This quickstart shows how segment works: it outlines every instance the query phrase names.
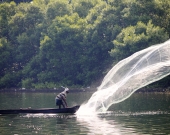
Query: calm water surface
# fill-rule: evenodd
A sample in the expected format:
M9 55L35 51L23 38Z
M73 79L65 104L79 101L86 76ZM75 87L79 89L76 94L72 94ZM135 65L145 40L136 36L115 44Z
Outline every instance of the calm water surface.
M99 114L96 116L92 115L84 116L71 115L55 114L29 114L7 115L0 115L0 135L68 135L129 135L158 134L170 135L170 94L152 93L134 93L131 97L124 101L120 103L111 106L107 112ZM55 107L54 99L57 93L0 93L0 109L25 108L29 107L34 108L51 108ZM68 96L68 102L69 106L72 106L83 103L89 99L92 93L88 92L81 92L77 93L70 93Z

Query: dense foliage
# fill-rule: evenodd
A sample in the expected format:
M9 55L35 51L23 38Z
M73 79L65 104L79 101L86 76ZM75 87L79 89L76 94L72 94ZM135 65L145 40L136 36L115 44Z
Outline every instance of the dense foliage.
M0 89L5 88L18 88L22 87L29 88L53 88L63 85L72 86L97 86L109 68L120 60L134 53L151 45L163 42L169 38L170 32L170 0L85 0L33 0L32 2L26 1L18 1L12 2L9 0L0 1ZM167 77L161 84L163 86L168 86L170 82Z

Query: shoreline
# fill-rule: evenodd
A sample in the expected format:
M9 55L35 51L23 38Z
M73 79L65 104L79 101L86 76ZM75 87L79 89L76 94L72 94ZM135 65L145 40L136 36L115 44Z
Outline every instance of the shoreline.
M44 93L42 92L47 93L52 93L53 92L58 93L63 91L65 89L59 89L61 88L57 89L1 89L0 92L26 92L30 93L28 92L37 93L35 92L40 93ZM94 92L98 89L94 88L69 88L70 91L74 93L75 92Z
M58 93L63 91L63 89L1 89L0 92L5 92L3 93L8 92L26 92L30 93L28 92L35 93L50 93L55 92L53 93ZM142 88L134 92L137 93L146 93L155 92L170 93L170 89L168 88ZM97 88L70 88L70 91L74 93L75 92L93 92L97 91Z

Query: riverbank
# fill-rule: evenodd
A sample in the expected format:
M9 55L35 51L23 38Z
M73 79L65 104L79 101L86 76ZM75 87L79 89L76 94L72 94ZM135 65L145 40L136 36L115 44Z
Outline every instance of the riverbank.
M52 93L50 92L58 93L63 91L64 90L60 88L56 89L58 88L50 89L26 89L24 88L20 89L16 89L12 88L14 89L1 89L0 92L33 92L42 93L40 92L45 93L43 92L49 93L47 92ZM166 93L166 92L170 93L170 88L142 88L138 90L137 89L136 93L140 93L153 92L161 92ZM88 87L90 88L69 88L71 92L94 92L98 89L96 88L92 88Z
M145 92L161 92L166 93L166 92L170 93L170 88L142 88L136 91L136 92L140 93L140 92L144 93Z
M63 91L65 89L61 88L63 89L59 88L57 89L58 88L50 89L27 89L23 88L21 89L1 89L0 92L35 92L42 93L40 92L45 92L49 93L47 92L52 93L50 92L58 93ZM72 92L94 92L98 89L94 88L70 88L68 89Z

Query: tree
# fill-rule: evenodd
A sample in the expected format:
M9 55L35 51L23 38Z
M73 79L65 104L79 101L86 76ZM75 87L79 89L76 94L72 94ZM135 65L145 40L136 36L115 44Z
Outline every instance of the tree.
M9 22L11 18L11 16L15 14L15 10L16 6L14 2L10 2L12 3L4 3L0 4L0 38L4 37L9 39Z
M11 54L12 48L10 48L10 45L5 38L0 38L0 76L2 77L7 72L11 69L12 63L12 56Z
M170 4L169 0L130 0L126 1L122 0L68 0L34 0L31 2L18 2L16 5L14 2L4 1L0 3L0 76L0 88L11 87L20 87L21 85L25 87L44 88L52 88L60 85L79 86L87 86L92 84L99 85L94 83L100 81L111 66L120 60L130 55L135 52L157 43L163 42L168 39L168 35L170 34L169 20L170 16Z
M100 0L92 0L94 1L86 0L76 0L72 2L73 7L74 11L72 11L78 13L78 14L81 18L85 18L88 14L91 9L97 4L101 2Z
M18 69L22 69L25 65L36 53L38 51L40 36L41 31L39 31L39 27L41 26L37 25L42 22L43 16L43 15L38 7L31 4L24 3L20 3L17 8L17 12L12 18L10 21L10 26L11 28L9 34L10 32L10 38L13 44L15 45L16 49L16 57L15 62L18 63Z
M49 19L47 20L51 20L55 19L56 16L60 16L69 15L72 13L71 6L69 5L67 0L61 0L63 1L58 0L54 0L50 2L47 6L47 10L46 17Z
M89 14L86 18L88 23L87 28L88 33L86 38L85 43L88 47L86 54L86 55L90 56L89 57L85 63L87 64L85 66L84 64L84 69L88 69L88 65L89 66L91 71L93 71L93 77L94 75L93 80L90 80L91 82L96 81L98 77L98 81L103 77L107 69L110 68L111 64L113 61L108 52L109 51L113 48L113 44L112 42L120 31L121 31L122 27L120 24L121 24L119 20L121 19L116 16L116 8L106 4L105 2L101 2L92 9ZM93 78L92 77L88 77L91 78ZM97 67L95 66L98 65Z
M142 21L142 22L146 23L150 20L152 20L152 23L157 26L160 26L161 28L165 28L165 29L169 34L169 23L170 17L169 19L170 9L170 1L168 0L163 0L165 1L159 0L149 0L151 1L143 0L137 0L131 4L128 10L129 10L127 16L125 16L125 18L126 22L130 22L132 24L130 25L135 25L138 21Z
M146 24L142 23L143 22L138 22L137 25L128 27L123 29L113 42L114 43L114 47L110 52L110 54L116 61L117 62L122 59L125 58L138 51L148 47L151 45L152 45L166 41L168 39L168 35L165 31L165 30L157 26L152 25L152 21L150 21Z
M5 38L1 38L0 41L0 89L5 88L18 87L18 82L20 82L21 78L21 72L16 72L15 67L16 69L16 66L13 61L14 61L13 58L14 57L13 54L14 49L10 44Z
M78 14L74 14L70 16L66 15L63 17L56 17L52 24L48 27L48 29L47 33L41 41L40 44L40 50L37 56L29 65L31 66L26 66L23 71L27 71L25 69L28 69L28 72L24 72L29 74L28 77L34 77L35 83L34 81L35 84L38 79L38 83L54 82L57 83L63 84L72 85L80 83L83 79L79 80L78 81L77 75L80 71L81 66L80 65L81 60L79 60L83 52L82 53L83 48L80 43L82 42L84 30L86 24L84 20L79 18ZM38 72L33 72L36 73L30 76L30 72L31 73L38 68L37 67L39 67L39 68ZM33 64L36 60L37 64L36 68L34 68Z

